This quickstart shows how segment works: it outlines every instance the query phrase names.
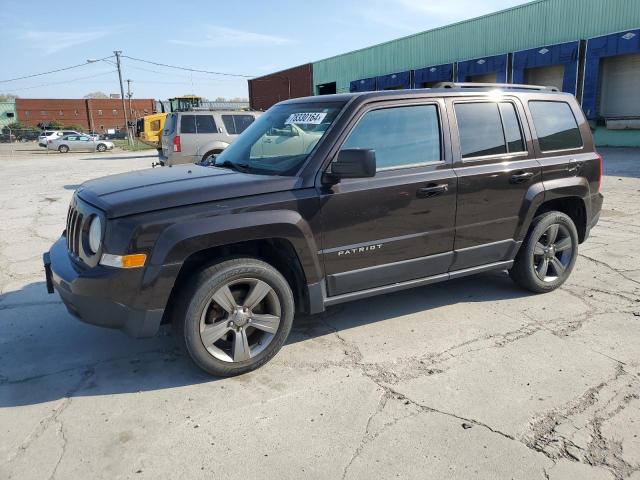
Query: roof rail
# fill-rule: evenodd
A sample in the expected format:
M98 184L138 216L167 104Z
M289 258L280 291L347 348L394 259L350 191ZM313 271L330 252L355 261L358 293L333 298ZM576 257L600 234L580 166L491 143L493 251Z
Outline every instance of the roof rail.
M527 90L546 91L559 92L558 88L553 86L543 86L519 84L495 83L480 83L458 82L439 82L432 87L435 88L480 88L484 89L489 88L510 89Z

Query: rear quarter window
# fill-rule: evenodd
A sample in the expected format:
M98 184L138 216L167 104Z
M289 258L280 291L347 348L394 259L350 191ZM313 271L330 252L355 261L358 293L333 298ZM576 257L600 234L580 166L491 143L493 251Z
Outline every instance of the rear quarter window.
M575 117L568 103L555 101L530 101L529 105L541 152L575 149L583 147L582 137Z

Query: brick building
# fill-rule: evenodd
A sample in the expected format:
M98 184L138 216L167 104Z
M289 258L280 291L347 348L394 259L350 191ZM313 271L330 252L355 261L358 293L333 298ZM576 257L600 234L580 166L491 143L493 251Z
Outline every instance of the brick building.
M100 132L112 129L120 129L125 127L125 120L121 99L28 99L18 98L15 105L17 116L17 120L25 125L34 126L44 123L58 122L67 125L80 125L83 130ZM151 99L132 99L130 120L155 112L155 101ZM129 107L128 99L125 106Z

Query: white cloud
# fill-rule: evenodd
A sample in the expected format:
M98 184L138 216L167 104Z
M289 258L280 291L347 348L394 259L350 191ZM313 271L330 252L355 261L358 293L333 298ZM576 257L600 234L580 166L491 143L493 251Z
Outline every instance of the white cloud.
M277 46L290 44L295 42L288 38L271 35L245 31L214 25L205 25L203 34L199 30L194 39L173 39L168 41L172 44L182 45L196 47L228 47L247 46L264 45Z
M92 41L106 36L108 32L104 31L78 32L65 32L43 31L27 30L20 37L30 43L32 47L42 51L46 54L50 54L55 53L64 49L72 47Z

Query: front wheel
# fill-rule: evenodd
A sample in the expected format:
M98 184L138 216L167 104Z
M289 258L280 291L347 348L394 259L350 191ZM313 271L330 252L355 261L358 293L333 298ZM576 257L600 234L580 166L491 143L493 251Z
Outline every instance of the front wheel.
M97 151L100 152L105 152L107 149L106 145L101 143L97 145Z
M528 234L515 259L514 264L509 273L512 279L520 286L537 293L549 292L561 286L569 276L574 266L578 253L578 236L576 227L572 219L563 213L556 211L552 211L536 217Z
M69 151L69 147L65 145L60 145L58 149L60 153L67 153Z
M294 318L294 301L291 289L284 277L272 266L259 260L250 258L240 258L225 261L206 268L196 274L180 295L174 317L174 332L179 346L184 347L196 364L207 373L218 376L234 376L254 370L270 360L279 350L288 336Z

